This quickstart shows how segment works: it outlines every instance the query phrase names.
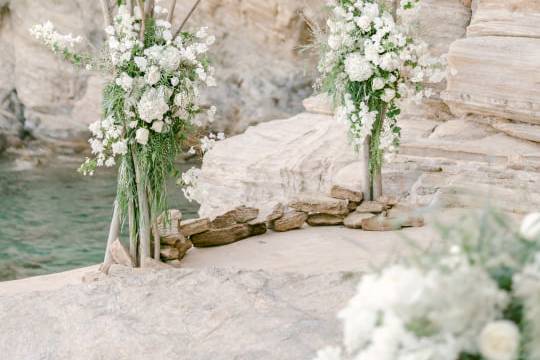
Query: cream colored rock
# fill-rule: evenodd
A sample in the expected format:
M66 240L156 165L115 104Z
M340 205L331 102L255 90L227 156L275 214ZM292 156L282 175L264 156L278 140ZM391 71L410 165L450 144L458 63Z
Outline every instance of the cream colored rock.
M527 124L498 122L491 125L496 129L505 133L513 137L535 142L540 143L540 125L531 125Z
M363 199L363 192L352 190L342 186L336 185L334 185L331 190L330 195L332 197L338 199L347 200L351 202L360 203Z
M347 200L337 199L315 193L302 193L297 196L289 203L289 207L298 211L304 212L308 214L320 214L343 215L349 213Z
M147 269L160 270L166 270L173 269L173 267L172 266L157 260L156 260L152 258L146 257L142 259L141 264L141 268Z
M280 218L273 222L272 230L279 232L283 232L302 228L302 227L309 216L305 212L291 211L286 213Z
M174 245L179 238L182 238L182 234L180 232L180 223L182 218L182 214L179 210L174 209L166 211L168 212L159 216L157 221L161 239L161 243L169 245Z
M271 222L276 220L280 218L284 215L285 211L285 206L281 203L277 203L279 204L274 205L271 212L266 216L266 220L267 222Z
M379 213L383 212L386 208L387 207L383 204L375 201L365 201L359 205L356 210L357 213Z
M120 241L119 238L112 243L110 251L113 259L115 263L121 265L131 267L133 267L133 262L129 252Z
M364 175L366 167L364 165L363 161L354 161L337 171L332 181L333 186L338 186L346 188L356 192L362 192L366 189L366 185L368 184L364 184L365 175Z
M192 242L195 247L206 247L226 245L246 238L251 235L250 226L247 224L237 224L228 227L217 229L211 229L203 233L197 234L192 236L191 239Z
M243 224L255 219L258 217L259 211L257 208L242 206L241 206L229 211L222 215L217 216L211 223L211 228L223 228L235 225L236 224Z
M205 155L199 182L200 196L197 200L201 203L200 216L213 218L235 206L244 205L262 208L270 201L287 203L299 193L308 192L329 193L335 177L343 167L359 159L357 155L348 143L346 125L338 123L330 116L303 113L289 119L272 121L248 129L245 134L229 138L219 143Z
M344 215L317 214L311 214L313 215L309 215L307 219L307 223L311 226L328 226L339 225L343 224L344 219Z
M178 259L180 255L180 252L176 247L168 246L163 247L162 245L160 252L160 256L162 260L166 261Z
M180 232L186 237L188 237L206 231L210 228L210 220L207 218L201 218L199 219L193 219L182 221L180 224Z
M533 38L498 36L464 38L453 43L448 56L449 66L448 87L443 97L453 113L461 116L470 113L506 118L519 121L540 124L540 75L538 59L540 55L540 39Z
M327 94L323 93L324 94L319 94L305 99L302 103L307 113L311 113L327 115L334 115L333 105L331 100Z
M366 213L352 212L345 218L343 224L348 228L357 229L361 229L362 227L362 221L366 219L368 219L375 216L374 214L370 213Z
M362 220L361 226L363 230L368 231L395 231L401 229L401 224L394 219L388 218L384 216L380 215L378 216L370 217L366 219Z
M507 0L503 1L497 0L482 0L479 3L471 23L467 30L468 37L481 36L500 36L523 37L531 37L540 38L540 29L538 25L540 22L540 3L536 0Z

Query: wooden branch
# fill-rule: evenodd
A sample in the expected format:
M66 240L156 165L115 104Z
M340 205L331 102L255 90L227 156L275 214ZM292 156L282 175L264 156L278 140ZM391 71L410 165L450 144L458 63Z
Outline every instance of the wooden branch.
M138 4L141 14L142 19L141 22L141 27L139 37L140 41L144 41L145 25L146 21L145 16L144 5L143 0L138 0Z
M174 35L173 39L174 38L175 38L180 34L187 22L193 14L196 9L200 3L201 1L202 0L197 0L181 24L179 28Z
M134 266L137 266L138 262L138 256L137 258L138 249L137 226L135 215L135 206L134 201L135 200L131 199L128 204L128 213L129 231L130 245L129 250Z
M145 184L142 180L139 165L134 146L131 150L135 169L135 176L136 180L139 209L139 229L140 251L141 265L142 263L142 259L150 257L150 235L151 231L150 216L148 200L145 188Z
M111 247L114 241L119 237L120 233L120 211L119 206L117 198L114 203L114 207L113 214L110 226L109 231L105 254L104 261L100 269L102 271L105 273L108 273L108 270L113 262L111 251Z
M105 26L110 26L113 24L112 20L110 7L109 2L108 0L100 0L101 3L104 20Z
M134 14L134 3L133 1L135 0L127 0L127 7L129 11L130 16L133 16Z
M171 2L168 10L167 21L170 23L172 23L177 0L171 0Z
M397 13L399 8L400 0L393 0L393 3L392 14L395 21L397 24Z
M154 242L154 258L156 261L160 261L160 248L161 250L160 235L158 226L156 220L154 220L152 224L152 231Z
M365 199L372 201L373 200L372 181L369 165L370 157L370 149L371 137L369 134L364 141L362 152L362 160L363 174L364 191Z
M155 4L155 0L146 0L145 14L146 14L148 18L149 18L153 17Z

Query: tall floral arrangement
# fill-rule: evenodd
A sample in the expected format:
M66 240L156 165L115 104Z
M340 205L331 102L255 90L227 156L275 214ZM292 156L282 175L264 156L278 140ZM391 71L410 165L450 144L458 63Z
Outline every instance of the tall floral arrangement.
M441 82L445 77L444 68L440 60L429 55L427 45L410 37L406 28L397 24L396 19L398 7L397 0L393 10L389 11L375 0L329 0L331 15L327 22L327 35L322 45L322 54L319 66L320 77L315 87L331 95L336 109L337 120L347 123L352 144L357 148L365 147L364 152L368 155L369 193L372 198L382 195L381 169L385 155L389 155L396 152L400 141L400 130L398 122L403 100L413 98L418 101L423 97L429 97L432 93L431 89L425 88L423 84ZM402 0L399 5L400 11L412 9L419 0Z
M451 227L441 227L444 241L427 253L421 253L417 260L388 267L379 272L364 276L357 288L356 294L339 316L344 322L344 339L342 347L330 347L319 351L316 360L397 360L535 360L540 358L540 214L530 214L523 222L520 232L513 231L511 224L497 213L487 212L481 216L469 216Z
M158 216L166 209L166 180L171 175L178 176L174 161L181 151L183 142L191 131L198 123L197 117L204 111L198 103L200 88L204 86L215 86L214 71L206 54L215 39L204 27L194 33L182 31L187 18L178 29L174 29L172 22L176 0L171 0L168 8L161 7L159 0L118 1L114 16L107 0L101 0L106 26L107 45L104 56L97 57L78 52L76 48L83 39L58 33L50 22L31 28L32 34L57 54L74 64L90 70L106 71L112 78L103 91L102 118L90 125L92 158L88 158L79 170L86 175L92 175L99 166L119 166L117 194L104 264L108 265L111 259L109 248L112 242L118 238L122 220L127 218L129 224L130 252L134 260L143 260L152 256L151 242L152 236L154 240L153 256L159 260L159 231L157 225ZM212 118L215 110L214 106L207 111Z

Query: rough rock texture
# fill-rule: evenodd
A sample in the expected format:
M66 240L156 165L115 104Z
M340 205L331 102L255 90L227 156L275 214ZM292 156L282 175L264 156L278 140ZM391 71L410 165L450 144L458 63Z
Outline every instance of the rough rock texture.
M307 223L311 226L326 226L339 225L343 224L344 219L344 215L319 214L308 215Z
M0 297L1 330L0 351L4 359L56 359L60 360L97 359L111 360L122 359L157 359L228 360L232 359L259 360L273 359L292 360L312 358L318 349L341 340L341 325L335 316L353 294L359 275L336 273L321 275L284 274L259 271L230 271L211 269L207 270L175 270L125 274L94 283L74 286L54 291Z
M303 15L311 19L319 18L324 1L314 0L307 3L302 0L272 0L261 2L254 0L207 0L201 4L188 26L195 27L203 24L209 26L209 31L217 36L217 43L213 50L219 87L203 93L204 100L217 104L219 109L216 127L233 132L243 131L250 124L288 115L301 109L301 100L310 94L315 60L304 54L299 54L298 47L307 43L310 37ZM0 5L0 132L18 133L23 129L46 139L72 139L84 134L88 123L96 120L100 113L100 101L103 78L99 75L77 70L55 58L48 50L31 38L28 29L34 24L49 20L56 24L59 31L85 36L96 49L100 47L104 36L99 2L82 0L40 0L3 0ZM177 21L183 18L192 4L188 1L178 1L175 12Z
M475 13L471 23L467 30L467 36L496 36L501 35L519 37L533 37L540 38L540 29L538 25L540 22L540 3L535 0L508 0L504 1L494 0L483 0L479 2L478 11Z
M356 229L361 229L362 227L362 221L366 219L368 219L376 215L369 213L365 213L353 212L347 216L344 220L344 225L349 228Z
M205 247L226 245L246 238L251 235L250 226L247 224L237 224L217 229L211 229L205 232L192 236L191 239L192 242L195 247Z
M272 222L272 228L274 231L283 232L302 228L303 225L309 216L305 212L291 211L286 213L280 218Z
M353 202L361 202L363 199L363 193L359 191L355 191L342 186L336 185L334 185L331 190L330 195L332 198L347 200Z
M533 0L511 0L507 1L489 0L477 1L473 17L467 32L467 37L452 44L449 53L449 72L448 87L444 97L452 112L459 115L470 113L493 116L531 123L540 124L540 110L540 66L537 60L540 55L540 30L538 26L540 19L540 2Z
M296 196L289 204L290 208L310 214L321 214L340 215L344 215L348 213L348 200L342 200L329 197L315 193L303 193Z
M180 225L180 232L186 237L206 231L210 228L210 220L207 218L203 218L199 219L193 219L182 221Z
M337 123L331 116L303 113L289 119L273 121L249 128L244 134L230 138L218 143L205 156L200 179L201 196L198 200L201 204L200 215L204 217L213 217L226 211L231 207L244 204L262 209L269 201L278 201L286 203L301 192L329 193L333 178L340 170L359 157L348 144L346 125Z
M526 122L540 124L540 68L538 61L540 54L540 38L534 38L499 36L476 37L459 40L452 44L449 56L449 72L448 87L444 97L452 112L458 115L463 115L470 113L506 118Z

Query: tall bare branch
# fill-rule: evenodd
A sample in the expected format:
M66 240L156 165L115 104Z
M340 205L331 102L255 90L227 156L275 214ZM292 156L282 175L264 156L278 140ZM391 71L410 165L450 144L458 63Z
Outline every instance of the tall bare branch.
M168 10L167 21L170 23L172 23L173 18L177 0L171 0L171 2Z
M109 2L108 0L100 0L102 8L103 16L104 18L105 26L111 26L112 24L112 20L110 7Z
M139 37L141 41L144 41L145 26L146 20L144 5L143 0L138 0L138 4L141 14L142 19L141 22L141 26L140 33Z
M179 28L174 35L174 39L175 38L180 34L187 22L193 14L196 9L200 3L201 1L202 0L197 0L181 24Z
M134 0L127 0L127 7L129 11L130 16L133 16L134 14Z
M153 17L154 10L155 4L155 0L146 0L146 4L145 13L147 17Z

